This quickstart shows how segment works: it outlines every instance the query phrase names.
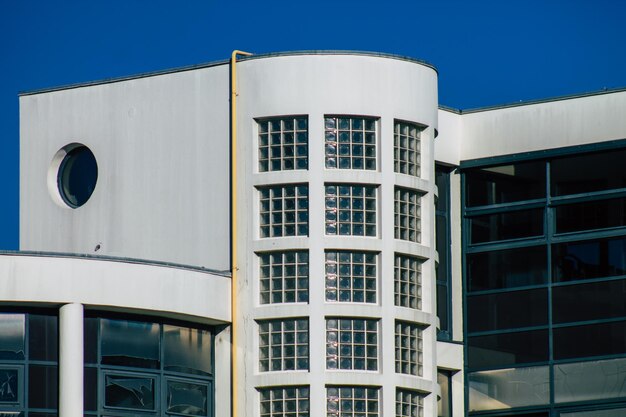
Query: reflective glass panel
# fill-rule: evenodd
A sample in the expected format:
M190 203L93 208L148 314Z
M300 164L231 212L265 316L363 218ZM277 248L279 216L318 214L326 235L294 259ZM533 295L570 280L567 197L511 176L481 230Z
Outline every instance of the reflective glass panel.
M164 339L164 369L167 371L186 372L208 374L212 374L212 336L210 332L205 330L193 329L169 325L163 325Z
M545 162L524 162L522 163L470 170L466 171L466 193L467 205L470 207L512 202L542 198L546 195L545 185L546 175Z
M177 413L186 415L203 416L207 416L208 390L207 385L191 383L179 381L170 381L167 382L167 412L172 413Z
M467 266L468 292L476 291L544 284L547 280L547 252L545 246L527 247L471 254L467 255Z
M105 406L112 407L128 408L142 410L155 410L155 379L151 377L145 377L122 375L113 375L109 374L105 376Z
M532 367L495 370L469 373L469 411L476 411L506 409L518 407L549 404L549 369L546 365L539 367ZM539 416L547 415L540 412Z
M613 199L588 202L558 206L555 208L556 216L556 229L557 233L563 233L626 226L626 198Z
M563 412L558 415L561 417L622 417L626 415L626 408L614 408L616 409L603 410L581 411L572 412L564 413Z
M533 209L529 210L517 211L493 214L477 216L470 218L470 229L471 243L485 243L485 242L542 236L544 232L544 227L543 209Z
M546 288L533 290L509 292L468 297L468 330L472 332L536 326L547 324L548 316L548 293Z
M612 280L614 281L593 282L584 284L560 286L556 286L552 288L553 310L552 314L554 323L560 323L601 319L626 316L626 280Z
M25 316L22 314L0 314L0 359L5 360L19 360L24 359L25 331Z
M626 187L626 172L623 165L626 158L626 149L598 153L579 155L560 158L551 161L551 193L555 196L583 193Z
M91 364L96 364L98 360L97 356L98 352L97 344L99 320L96 318L84 318L84 362Z
M563 364L554 365L554 385L556 402L573 402L625 397L626 393L626 358ZM620 417L626 414L619 414Z
M97 407L98 379L98 372L97 368L85 367L84 370L84 389L83 393L84 401L84 409L87 411L97 411Z
M468 337L468 366L471 368L478 368L495 367L536 362L540 362L548 360L548 330L537 330L531 331L500 334L484 336Z
M58 361L58 334L57 317L31 314L29 317L29 356L31 360Z
M140 322L104 319L100 319L101 343L102 364L149 368L155 369L159 367L159 325L155 323Z
M553 350L555 359L564 359L580 357L585 357L620 354L626 353L626 322L614 322L570 327L558 328L553 329Z
M626 236L616 238L571 242L552 245L552 269L554 282L560 282L626 275Z
M19 391L20 387L19 380L18 370L14 368L0 368L0 404L13 404L18 403L19 397Z
M34 365L29 365L29 372L28 403L31 408L48 408L53 409L57 408L58 400L58 370L56 366Z

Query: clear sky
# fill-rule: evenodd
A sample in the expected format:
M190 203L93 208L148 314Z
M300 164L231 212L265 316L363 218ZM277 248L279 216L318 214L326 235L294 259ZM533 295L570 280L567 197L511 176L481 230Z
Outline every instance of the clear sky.
M339 0L298 1L154 0L0 0L0 176L3 187L0 209L0 250L18 249L19 129L18 92L228 59L233 48L259 53L278 51L319 49L376 51L404 55L428 61L438 68L440 104L462 109L558 96L626 86L626 0L426 0L401 1Z

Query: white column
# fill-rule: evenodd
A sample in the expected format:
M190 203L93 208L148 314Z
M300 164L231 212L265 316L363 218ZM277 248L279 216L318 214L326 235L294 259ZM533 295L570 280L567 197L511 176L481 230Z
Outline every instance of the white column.
M83 417L83 304L72 303L64 305L59 309L59 417Z

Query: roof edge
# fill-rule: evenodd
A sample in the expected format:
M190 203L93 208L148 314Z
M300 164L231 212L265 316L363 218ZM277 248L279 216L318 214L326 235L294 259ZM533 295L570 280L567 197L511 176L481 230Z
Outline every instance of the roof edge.
M547 103L595 96L615 93L626 92L626 87L617 87L615 88L605 88L600 90L564 95L533 100L508 103L467 109L456 109L441 105L439 107L440 109L460 114L468 114L517 107Z
M229 64L230 60L226 59L224 60L214 61L162 70L153 71L125 76L115 77L51 87L19 92L18 97L27 96L72 89L91 86L114 83L138 79L206 68ZM345 50L303 50L299 51L271 52L242 57L238 59L239 62L259 59L279 57L311 55L338 55L351 56L349 55L376 57L400 60L417 64L424 66L433 70L438 74L437 68L429 62L406 56L379 52Z

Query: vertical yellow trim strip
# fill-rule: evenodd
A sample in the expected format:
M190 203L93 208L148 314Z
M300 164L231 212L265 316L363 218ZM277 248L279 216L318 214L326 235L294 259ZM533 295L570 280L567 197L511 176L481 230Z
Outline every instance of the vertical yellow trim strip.
M237 274L238 270L237 261L237 154L237 134L236 101L237 94L236 61L237 55L250 56L251 53L235 50L231 54L231 95L230 99L231 103L231 324L231 413L232 417L237 417L237 378L237 334L238 330L237 325Z

